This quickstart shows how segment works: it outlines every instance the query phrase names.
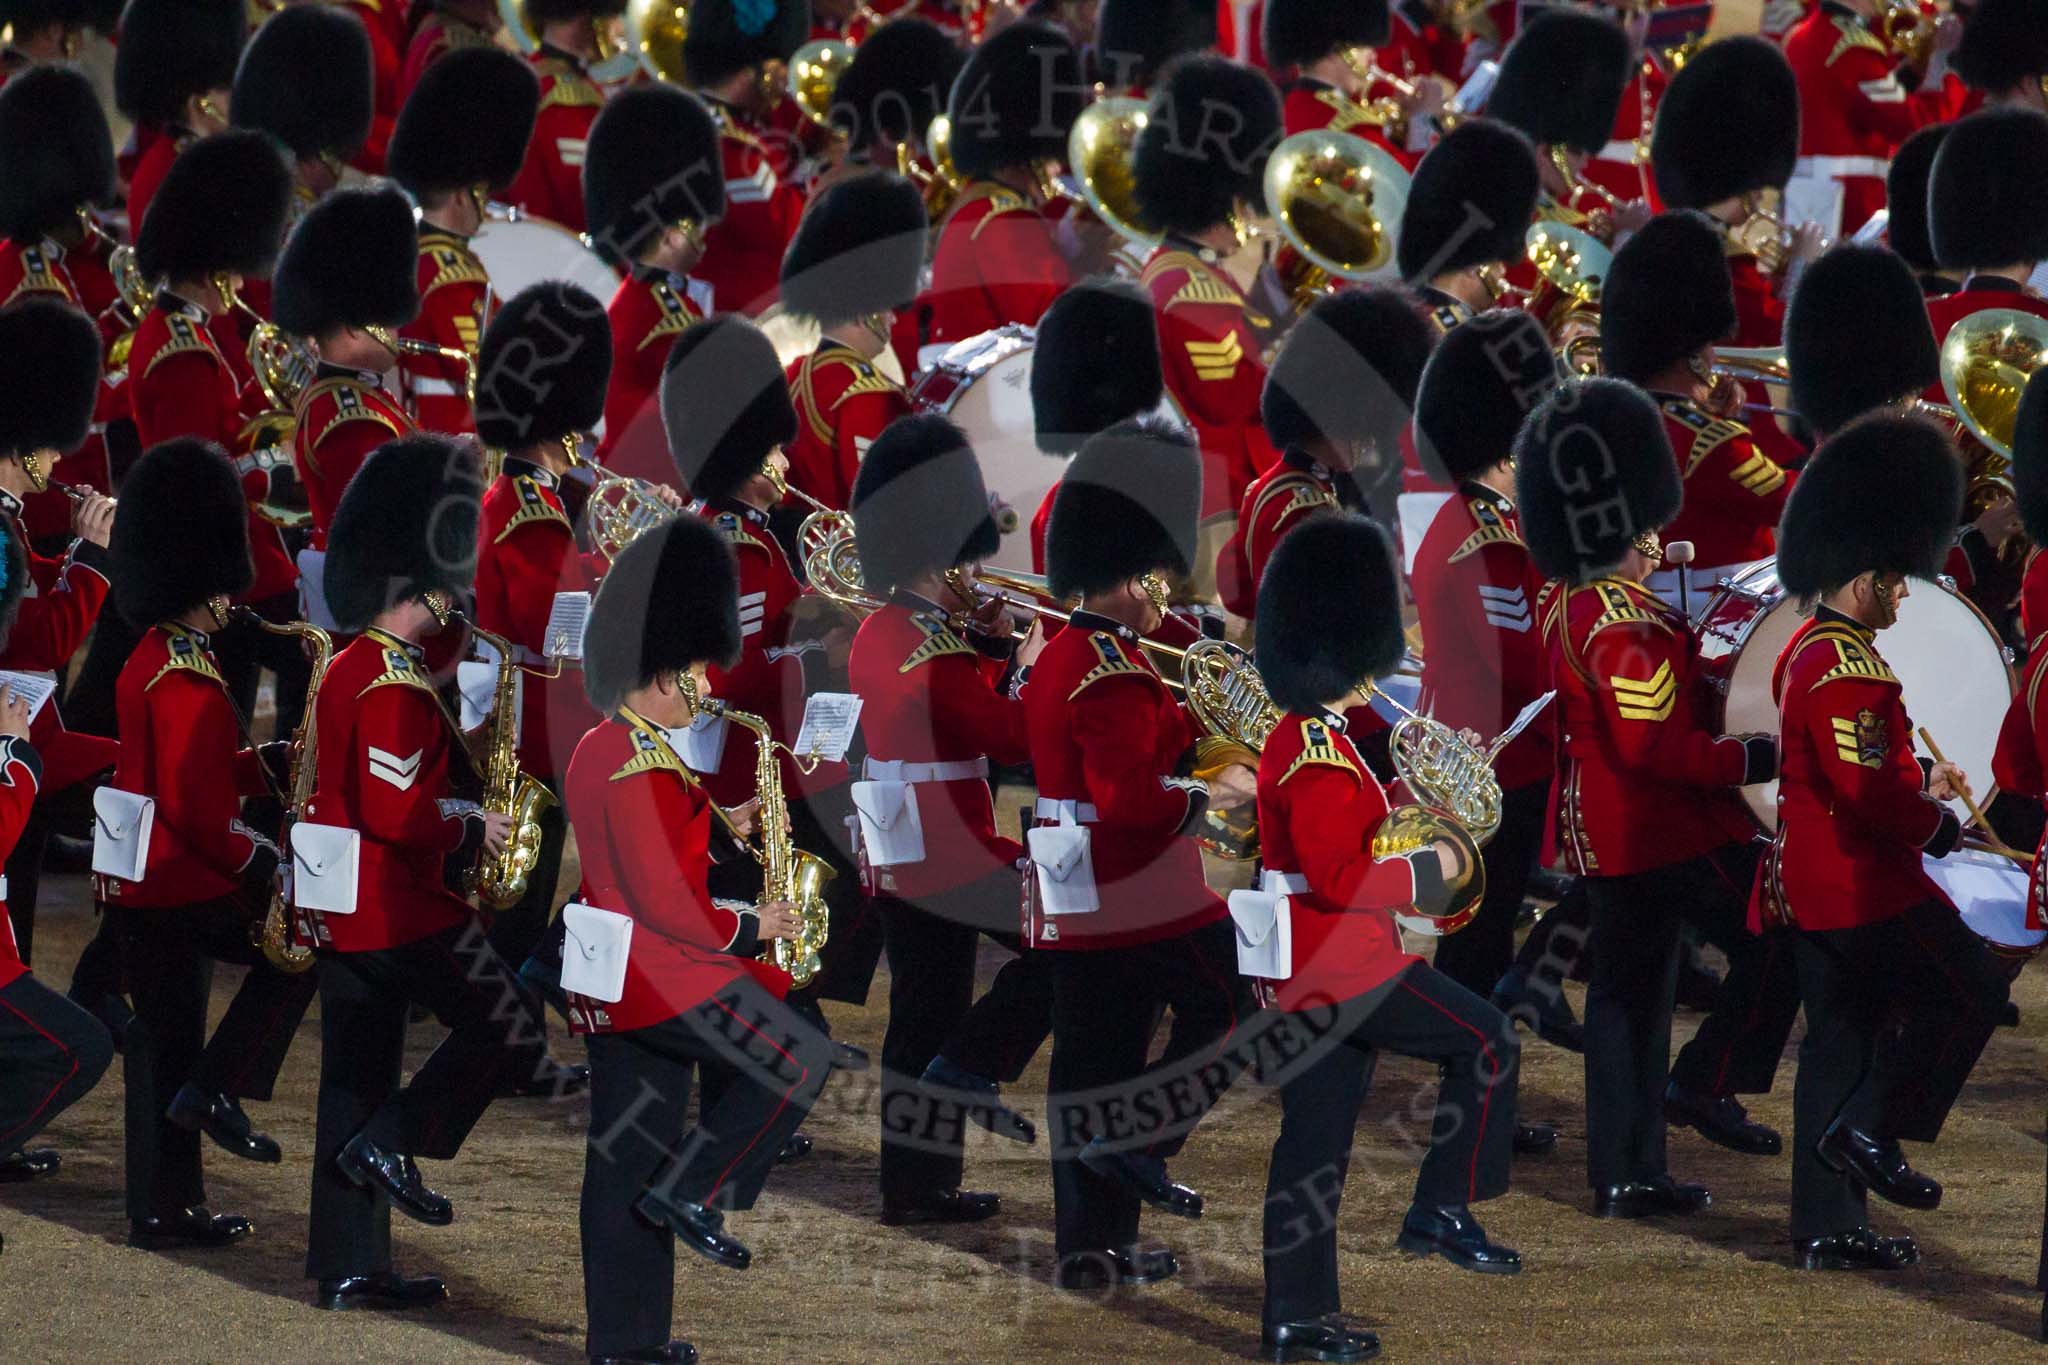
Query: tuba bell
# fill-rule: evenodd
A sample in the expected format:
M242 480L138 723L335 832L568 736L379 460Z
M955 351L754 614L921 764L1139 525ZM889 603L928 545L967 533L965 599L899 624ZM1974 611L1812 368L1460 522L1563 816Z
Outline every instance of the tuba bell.
M832 39L818 39L804 44L791 58L788 65L788 94L808 121L820 127L832 131L831 116L837 84L852 60L854 49L850 43Z
M624 19L626 40L640 68L650 79L682 86L687 86L682 50L688 27L686 0L629 0Z
M1999 457L2009 462L2018 406L2029 379L2048 358L2048 319L2013 309L1986 309L1962 317L1948 331L1939 355L1942 387L1956 415L1968 431Z
M1161 237L1143 227L1135 197L1131 160L1136 140L1148 120L1145 101L1127 96L1104 96L1086 107L1071 126L1068 139L1068 166L1080 184L1082 198L1091 212L1121 237L1142 258L1157 246Z
M1525 255L1557 293L1557 300L1541 319L1555 341L1566 341L1568 332L1590 326L1597 336L1599 307L1606 274L1612 267L1613 251L1589 231L1559 222L1536 222L1525 232Z
M1398 226L1409 194L1409 175L1389 153L1364 139L1347 133L1318 130L1296 134L1280 142L1267 161L1264 178L1265 200L1280 233L1304 264L1287 272L1285 281L1298 304L1305 306L1337 280L1359 281L1379 277L1395 270Z

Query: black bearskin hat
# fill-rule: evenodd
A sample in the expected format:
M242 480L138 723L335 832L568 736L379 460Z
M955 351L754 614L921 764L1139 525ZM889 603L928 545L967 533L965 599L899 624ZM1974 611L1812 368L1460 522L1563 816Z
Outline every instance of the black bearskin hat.
M92 319L70 302L48 295L29 295L0 310L0 369L9 379L0 389L0 457L50 449L67 454L82 444L89 432L100 380L102 356L100 338Z
M720 533L698 517L684 516L669 519L637 536L614 560L590 606L583 663L585 692L594 706L607 714L622 704L627 693L665 674L681 673L700 661L727 667L739 656L742 640L737 605L738 573L731 547Z
M1312 713L1367 681L1392 672L1405 654L1399 580L1389 539L1380 526L1365 516L1347 513L1312 517L1280 540L1263 574L1258 593L1254 662L1272 700L1291 712Z
M292 194L292 171L272 142L262 134L246 130L229 130L200 139L177 155L151 201L135 241L136 265L150 282L201 277L222 271L257 277L267 274L278 253Z
M2035 545L2048 544L2048 382L2036 384L2030 378L2019 405L2012 439L2011 476L2023 525Z
M473 589L480 519L481 477L471 444L436 435L419 434L393 440L377 448L348 483L333 517L325 563L324 592L329 610L341 630L359 633L382 610L437 589L461 598Z
M488 447L512 452L593 429L602 417L613 360L613 343L605 303L567 281L545 281L521 291L496 312L484 334L478 355L475 415L478 438Z
M1117 423L1155 411L1163 398L1164 384L1156 320L1149 298L1132 283L1105 276L1073 284L1054 301L1040 320L1036 334L1030 382L1037 447L1047 455L1073 455L1089 437Z
M693 497L715 504L728 499L763 469L770 451L794 439L799 427L782 366L770 340L753 325L733 315L722 315L686 329L669 350L659 388L659 400L669 451L683 485Z
M1995 96L2027 80L2048 74L2048 7L2039 0L1976 0L1966 11L1961 11L1963 23L1961 41L1950 56L1950 67L1965 84Z
M1396 461L1400 432L1406 427L1423 370L1437 337L1436 328L1420 314L1411 296L1396 287L1348 288L1317 300L1284 339L1266 378L1261 399L1261 419L1276 446L1297 447L1319 437L1341 444L1368 443L1384 461Z
M947 96L952 158L959 173L968 178L984 177L999 169L1045 158L1064 158L1070 128L1084 106L1079 60L1072 43L1061 30L1042 22L1022 21L1010 24L973 50Z
M1194 559L1202 493L1201 459L1192 436L1177 426L1155 417L1120 423L1087 439L1057 487L1046 533L1045 556L1051 592L1062 599L1104 591L1150 570L1186 575Z
M1934 124L1917 130L1902 143L1893 157L1886 177L1887 201L1890 213L1885 234L1890 247L1916 271L1931 272L1938 268L1929 232L1929 190L1932 164L1949 128L1947 124Z
M922 144L931 121L944 109L947 96L967 58L957 41L930 21L914 16L892 19L862 40L834 88L829 116L833 127L846 136L851 147L863 150L875 142Z
M1734 334L1738 321L1723 232L1703 214L1688 210L1661 214L1628 238L1616 252L1599 297L1602 372L1641 385L1673 364Z
M400 190L388 188L335 190L317 202L291 231L273 276L273 321L293 335L311 338L340 325L402 327L418 314L416 227L413 208Z
M1802 272L1785 314L1784 339L1792 408L1820 434L1839 431L1860 414L1917 393L1939 380L1939 353L1920 287L1911 269L1896 253L1881 246L1846 244L1824 253Z
M538 29L547 25L570 21L586 16L609 18L623 14L627 6L624 0L523 0L524 10L528 23Z
M1928 192L1930 238L1936 260L1945 268L1966 269L2003 266L2048 259L2048 179L2014 169L2048 165L2048 114L2020 107L1987 108L1951 125L1933 160Z
M1377 48L1386 44L1392 30L1388 0L1266 0L1263 18L1263 43L1267 64L1274 72L1311 65L1336 51L1359 47Z
M1797 481L1782 513L1777 538L1779 580L1788 592L1807 599L1834 590L1868 570L1933 579L1944 565L1960 516L1964 486L1963 461L1945 431L1924 417L1872 412L1823 442Z
M1260 208L1264 203L1263 181L1267 159L1284 134L1279 96L1269 80L1256 70L1221 57L1199 56L1178 62L1151 96L1145 127L1139 132L1132 156L1133 191L1139 213L1147 226L1160 231L1196 233L1227 220L1240 200ZM1217 119L1218 109L1229 110L1231 119Z
M1659 103L1652 134L1651 161L1657 192L1666 208L1702 208L1759 189L1782 188L1792 175L1798 152L1800 120L1798 83L1780 47L1757 36L1734 36L1708 44L1679 70Z
M1519 131L1486 118L1462 121L1422 158L1411 181L1397 240L1397 262L1401 278L1412 283L1471 266L1519 260L1541 185L1533 145Z
M642 84L624 89L599 111L588 138L581 185L588 233L595 248L616 266L628 265L665 227L686 220L705 226L725 215L726 197L718 127L698 98L667 84Z
M924 573L985 559L998 550L1001 536L989 512L988 496L977 458L964 432L939 414L901 416L876 438L860 464L850 499L865 587L883 594Z
M1610 141L1620 102L1635 67L1634 51L1626 30L1612 18L1591 12L1539 9L1507 47L1485 106L1487 116L1515 127L1539 145L1562 146L1584 153L1596 153Z
M476 185L500 192L515 179L523 163L539 105L539 83L530 64L493 46L474 46L447 52L426 69L401 109L388 145L385 164L391 177L423 203Z
M1661 529L1677 516L1682 502L1681 478L1658 405L1637 387L1615 379L1594 379L1562 384L1532 413L1515 440L1517 502L1525 542L1537 567L1545 576L1579 584L1623 561L1636 536Z
M210 441L181 436L154 446L137 461L124 480L109 543L114 579L121 585L115 602L124 619L139 629L182 615L214 595L235 596L249 587L254 578L248 528L248 510L239 479L224 449Z
M111 202L115 184L113 145L105 115L88 78L75 67L53 63L32 65L0 87L0 235L18 246L35 244L59 226L76 225L79 208Z
M248 29L244 0L130 0L120 17L113 72L114 103L121 113L140 127L158 127L177 121L188 98L216 89L231 89Z
M1415 445L1420 464L1433 481L1448 488L1512 457L1517 434L1533 409L1563 381L1565 375L1541 323L1532 315L1520 309L1491 309L1444 334L1424 368L1415 401Z
M324 4L289 5L261 25L245 46L233 83L230 114L235 126L259 129L278 139L297 159L310 160L325 155L344 161L354 159L368 138L374 115L374 71L371 45L362 21L346 9Z
M809 37L811 18L808 0L692 0L683 50L686 77L690 85L700 88L720 84L737 72L771 61L788 61Z
M1176 58L1215 49L1219 38L1216 6L1204 0L1101 0L1096 21L1095 60L1102 77L1117 89L1150 87Z
M837 183L809 205L782 259L780 298L786 312L813 317L824 327L837 326L871 314L884 313L908 306L917 292L929 227L921 188L894 172L875 171Z

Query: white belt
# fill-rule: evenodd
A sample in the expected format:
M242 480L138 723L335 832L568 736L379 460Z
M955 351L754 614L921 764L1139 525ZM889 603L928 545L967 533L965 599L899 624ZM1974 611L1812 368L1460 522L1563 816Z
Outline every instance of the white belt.
M1611 141L1588 159L1618 163L1633 167L1639 164L1637 155L1638 143L1633 139Z
M1070 799L1058 800L1042 797L1038 797L1035 806L1035 816L1041 820L1056 820L1067 818L1078 824L1095 823L1099 819L1096 808L1092 803L1078 802Z
M960 761L926 763L878 759L869 757L864 760L864 777L871 781L893 781L917 784L988 778L989 766L986 757Z
M1890 163L1888 158L1863 155L1817 155L1797 157L1794 176L1822 178L1867 177L1885 178L1888 174Z
M1268 894L1287 895L1305 895L1309 888L1305 874L1279 872L1268 869L1262 873L1260 889Z
M408 374L411 391L417 396L427 396L466 397L466 393L452 381L428 376Z

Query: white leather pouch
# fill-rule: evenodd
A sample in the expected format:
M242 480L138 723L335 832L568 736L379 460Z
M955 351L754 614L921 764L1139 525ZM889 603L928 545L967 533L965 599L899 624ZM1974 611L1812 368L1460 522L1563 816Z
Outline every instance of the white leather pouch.
M341 915L355 913L357 906L361 835L355 829L301 822L293 825L291 833L293 903L301 909Z
M617 1003L622 997L634 924L630 916L571 901L562 911L565 935L561 984L564 990L604 1003Z
M851 795L858 817L863 846L870 866L898 866L924 862L926 853L914 784L908 782L868 780L851 784Z
M1061 825L1036 827L1027 831L1028 854L1034 866L1042 914L1053 915L1092 913L1101 907L1093 873L1090 830L1063 815Z
M95 828L92 870L97 873L132 882L141 881L146 864L154 813L154 798L103 785L94 792Z
M1294 889L1283 875L1270 872L1263 873L1260 888L1231 891L1227 902L1234 925L1239 969L1245 975L1271 980L1284 980L1291 977L1291 919L1288 893Z

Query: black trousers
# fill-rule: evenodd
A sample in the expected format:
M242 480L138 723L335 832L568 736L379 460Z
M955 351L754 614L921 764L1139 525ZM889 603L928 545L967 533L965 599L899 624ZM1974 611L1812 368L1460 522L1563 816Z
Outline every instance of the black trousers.
M1438 941L1433 961L1436 970L1484 1000L1515 960L1515 928L1530 877L1541 850L1552 784L1548 779L1503 793L1501 824L1482 851L1487 890L1477 915L1462 931Z
M495 1094L509 1081L536 1074L546 1054L546 1035L537 1000L490 947L481 925L474 921L397 947L358 953L322 953L317 966L322 1015L322 1062L317 1108L307 1275L318 1280L390 1270L389 1206L379 1195L354 1185L335 1163L338 1152L360 1131L382 1146L418 1157L452 1159ZM414 1002L428 1008L451 1032L403 1087L399 1085L408 1012Z
M1414 1202L1431 1205L1463 1205L1497 1197L1508 1189L1519 1072L1519 1045L1508 1019L1483 998L1419 962L1369 994L1319 1010L1284 1016L1300 1036L1302 1058L1292 1063L1281 1086L1282 1120L1271 1158L1264 1211L1265 1324L1319 1317L1339 1310L1337 1219L1358 1117L1380 1050L1437 1063L1440 1077L1429 1143L1417 1177Z
M236 895L179 908L102 907L120 945L136 1017L124 1041L127 1212L131 1219L168 1216L205 1201L200 1134L171 1124L165 1115L172 1100L186 1082L239 1099L267 1100L318 983L311 972L289 974L271 966L250 940L251 900ZM213 971L216 962L247 967L247 972L210 1040L205 1032Z
M62 696L63 713L69 729L109 738L118 738L116 686L120 674L145 631L129 623L118 609L119 583L113 585L95 620L79 670Z
M1051 1030L1051 968L1045 954L1026 951L1016 933L995 930L998 923L1016 924L1017 874L1006 870L951 892L910 900L889 896L874 898L885 936L891 977L888 1020L882 1047L880 1180L885 1203L908 1202L926 1193L958 1188L964 1172L962 1151L967 1115L959 1105L938 1102L917 1087L924 1069L963 1029L970 1013L983 1017L972 1027L976 1035L1016 1040L1002 1051L1021 1052L1028 1034L1032 1053ZM974 999L976 956L983 932L1018 955L1002 966L980 1001ZM966 1065L949 1051L949 1060Z
M1164 1159L1177 1153L1198 1119L1213 1105L1245 1065L1233 1044L1235 1032L1255 1011L1249 986L1237 972L1234 930L1226 918L1178 936L1129 947L1048 952L1053 968L1053 1041L1047 1104L1052 1111L1056 1246L1059 1256L1124 1249L1136 1242L1141 1201L1122 1184L1097 1177L1078 1162L1080 1149L1096 1135ZM1147 1068L1148 1048L1162 1007L1174 1011L1175 1024L1160 1062Z
M1622 876L1584 878L1591 915L1591 975L1584 1023L1589 1182L1594 1188L1664 1175L1667 1168L1663 1105L1667 1080L1714 1095L1768 1091L1799 1003L1796 976L1783 934L1750 935L1746 930L1747 902L1762 844L1750 840L1651 871ZM1688 923L1729 954L1730 968L1716 1007L1672 1064L1670 1038L1682 927Z
M242 717L253 717L263 670L274 674L275 729L271 739L290 740L303 716L312 663L301 639L269 632L245 621L237 621L219 631L214 638L216 655L223 679ZM283 808L275 796L264 794L250 799L245 808L250 822L266 829L280 826ZM271 622L295 620L300 616L296 592L283 594L250 605Z
M542 837L538 856L522 898L512 906L491 912L488 936L491 946L501 959L518 969L537 951L546 937L556 909L556 890L568 832L568 821L560 797L560 780L550 780L545 784L558 800L538 817ZM557 970L560 958L555 954Z
M64 1110L91 1090L103 1075L114 1053L111 1038L95 1018L27 973L0 987L0 1158L18 1152Z
M752 1208L784 1142L812 1107L830 1069L830 1041L747 975L664 1023L633 1031L586 1036L591 1068L591 1113L580 1209L589 1352L593 1357L661 1347L670 1340L675 1274L673 1233L644 1221L632 1208L644 1191L730 1210ZM692 1064L716 1066L731 1078L715 1102L706 1104L697 1129L684 1133Z
M1829 931L1796 931L1795 954L1807 1021L1794 1088L1792 1235L1797 1238L1822 1236L1867 1225L1865 1189L1857 1182L1822 1165L1813 1148L1836 1117L1875 1137L1932 1142L1990 1036L2007 997L2009 980L2005 966L1945 902L1928 900L1883 923Z

